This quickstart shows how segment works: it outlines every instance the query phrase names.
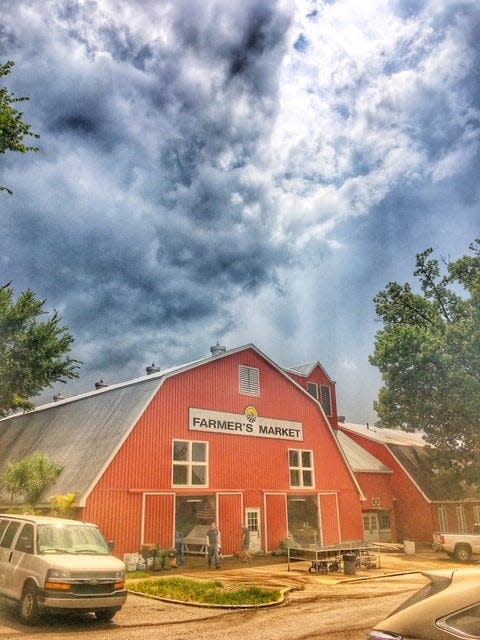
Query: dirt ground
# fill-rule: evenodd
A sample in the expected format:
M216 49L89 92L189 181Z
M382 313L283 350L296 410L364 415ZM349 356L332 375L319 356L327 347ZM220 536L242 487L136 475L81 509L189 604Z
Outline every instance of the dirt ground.
M264 640L321 639L338 640L363 640L369 629L427 581L419 572L431 569L458 568L464 566L450 560L446 554L433 552L427 547L409 556L399 550L380 553L380 566L370 569L356 569L355 575L345 575L341 572L333 572L327 575L308 572L310 562L303 561L292 563L289 571L286 556L257 555L251 563L246 564L236 557L225 558L219 570L207 569L205 557L188 556L184 567L144 574L161 577L181 575L197 578L216 578L222 581L293 590L287 592L283 606L249 609L204 607L178 604L140 596L130 593L126 604L115 618L113 624L100 624L91 616L56 617L48 615L35 630L37 640L58 640L60 633L65 640L75 640L86 631L93 640L156 640L161 636L173 640L222 640L227 636L233 640L242 640L246 637ZM0 611L0 638L7 640L31 637L31 629L20 624L14 607L6 601ZM128 586L134 589L134 580Z
M273 588L297 587L301 589L288 594L288 598L295 600L307 598L326 587L345 582L356 582L359 589L361 582L369 582L373 579L397 574L418 572L431 569L458 568L464 566L452 560L444 553L432 551L430 547L417 548L416 553L411 555L398 550L380 552L379 566L369 569L363 568L355 570L355 575L345 575L342 571L330 573L326 575L308 571L311 561L296 561L290 563L290 571L286 556L256 555L252 562L245 563L236 557L224 558L219 570L207 568L204 556L188 556L184 567L147 573L151 575L160 577L164 576L179 575L210 579L214 577L222 580ZM372 586L365 584L365 590L370 591Z

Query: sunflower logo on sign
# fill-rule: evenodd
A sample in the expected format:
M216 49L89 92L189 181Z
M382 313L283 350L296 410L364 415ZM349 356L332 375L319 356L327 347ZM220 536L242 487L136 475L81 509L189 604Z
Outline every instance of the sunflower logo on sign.
M244 413L247 421L250 423L254 423L258 417L258 413L254 406L247 406Z

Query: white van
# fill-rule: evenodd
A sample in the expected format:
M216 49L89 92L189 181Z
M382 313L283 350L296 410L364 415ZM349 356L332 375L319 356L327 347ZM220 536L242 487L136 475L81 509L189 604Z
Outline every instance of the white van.
M79 521L40 516L0 514L0 595L20 602L20 618L25 623L34 623L42 610L59 613L69 610L93 611L99 620L109 621L126 601L127 593L125 589L125 564L111 554L111 550L96 525Z

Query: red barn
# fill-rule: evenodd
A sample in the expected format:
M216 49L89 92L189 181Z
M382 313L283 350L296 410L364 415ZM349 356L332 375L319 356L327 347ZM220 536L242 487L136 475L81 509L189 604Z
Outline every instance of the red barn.
M143 543L173 547L176 532L181 531L190 551L200 551L206 528L213 519L218 520L225 555L239 550L241 522L249 524L253 550L273 551L289 535L301 544L326 544L363 539L361 508L362 493L319 400L326 401L326 395L315 396L301 384L302 376L292 377L251 344L229 351L217 345L209 357L186 365L154 373L126 383L114 385L38 408L27 414L11 416L0 421L0 472L10 459L17 460L41 450L64 468L55 486L43 495L43 506L48 506L48 496L76 492L79 517L99 523L106 536L115 540L118 555L139 550ZM336 422L335 394L330 392L330 417Z
M425 442L420 434L391 429L381 429L367 425L339 424L341 431L384 465L391 470L390 487L385 487L385 478L378 488L371 484L371 479L365 482L356 471L358 482L367 497L367 502L363 504L365 529L374 529L377 539L382 539L382 524L391 523L391 540L396 541L410 540L431 543L434 531L471 532L475 522L480 522L480 501L478 497L465 495L463 499L453 499L439 482L424 451ZM375 505L371 502L375 496Z

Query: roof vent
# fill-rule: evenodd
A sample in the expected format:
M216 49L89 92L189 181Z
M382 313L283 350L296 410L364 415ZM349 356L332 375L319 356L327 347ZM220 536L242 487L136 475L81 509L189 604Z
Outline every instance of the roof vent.
M55 402L65 399L65 397L60 393L58 393L53 396L54 403Z
M217 341L216 345L211 347L210 350L212 356L216 356L226 352L226 347L221 345Z
M160 369L158 366L157 367L153 361L151 365L146 367L146 371L148 375L159 372L160 370Z
M97 390L108 386L107 383L104 382L102 378L100 381L95 383L95 387Z

